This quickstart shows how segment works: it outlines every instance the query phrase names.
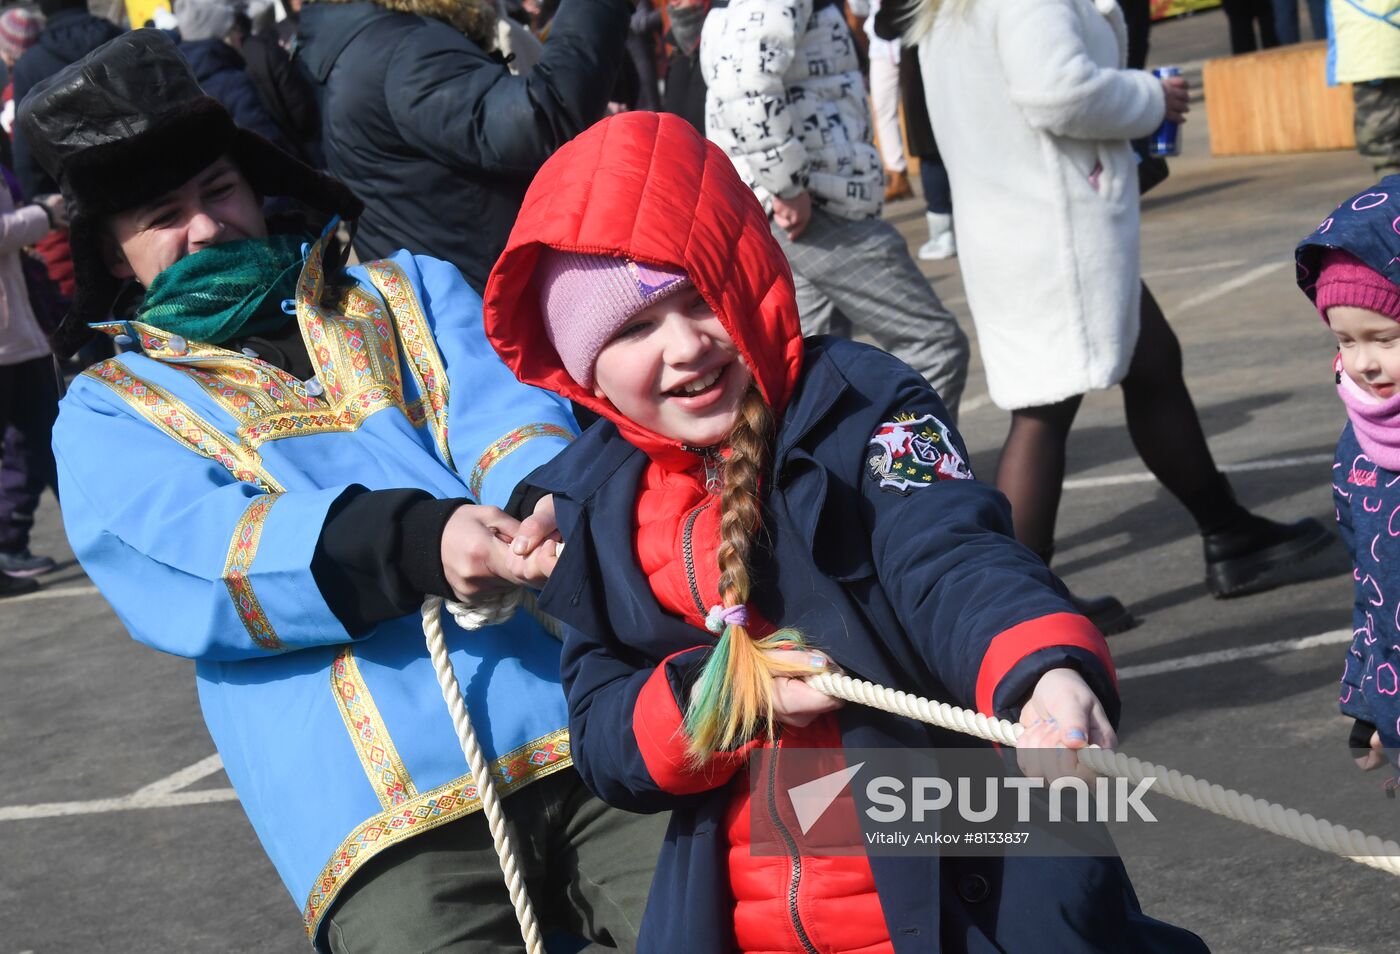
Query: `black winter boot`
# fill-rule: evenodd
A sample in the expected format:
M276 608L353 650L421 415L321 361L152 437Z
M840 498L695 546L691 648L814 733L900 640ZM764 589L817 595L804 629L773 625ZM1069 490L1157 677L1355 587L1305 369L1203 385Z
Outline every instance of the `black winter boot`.
M17 596L33 592L41 588L36 580L13 577L6 574L0 573L0 599L11 596Z
M1088 598L1084 598L1071 593L1069 599L1079 613L1084 616L1106 637L1122 633L1136 627L1140 622L1117 598L1109 595Z
M1284 585L1316 579L1349 571L1350 561L1340 541L1333 531L1315 519L1307 518L1291 523L1278 523L1245 511L1241 517L1224 529L1202 535L1206 568L1206 584L1216 598L1229 598L1262 592Z
M1087 618L1105 637L1125 632L1139 625L1140 621L1115 597L1108 595L1087 598L1081 597L1071 592L1068 597L1076 611ZM1054 553L1053 547L1046 551L1033 551L1049 567Z

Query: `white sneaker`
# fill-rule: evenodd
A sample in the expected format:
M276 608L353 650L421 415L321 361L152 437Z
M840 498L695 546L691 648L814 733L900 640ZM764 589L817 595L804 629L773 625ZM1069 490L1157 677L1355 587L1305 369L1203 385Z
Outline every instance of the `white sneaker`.
M917 257L924 261L948 259L956 256L956 244L953 229L953 220L951 215L928 212L926 216L929 232L929 239L918 250Z

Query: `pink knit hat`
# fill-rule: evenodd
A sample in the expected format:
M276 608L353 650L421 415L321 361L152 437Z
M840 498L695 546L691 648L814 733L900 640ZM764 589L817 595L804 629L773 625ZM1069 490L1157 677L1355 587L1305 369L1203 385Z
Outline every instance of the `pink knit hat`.
M593 370L597 355L623 325L639 312L671 294L691 285L689 277L682 270L645 264L631 259L560 251L548 247L541 253L535 272L546 335L570 375L584 388L593 387Z
M36 43L42 29L43 19L38 13L22 8L13 8L0 15L0 54L12 62L18 60L23 53Z
M1316 288L1315 304L1321 316L1327 322L1327 309L1340 306L1358 307L1381 313L1400 323L1400 288L1348 252L1334 248L1325 252L1321 259Z

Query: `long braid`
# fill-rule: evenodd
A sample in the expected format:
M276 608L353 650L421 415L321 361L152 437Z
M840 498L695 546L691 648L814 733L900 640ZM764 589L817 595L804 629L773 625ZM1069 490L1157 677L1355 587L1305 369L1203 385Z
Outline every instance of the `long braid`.
M804 648L804 639L794 630L781 630L762 640L753 639L745 626L730 624L724 629L705 665L685 717L690 740L690 754L696 761L749 739L762 727L770 739L774 733L772 702L775 676L806 676L819 670L807 665L776 659L766 653L769 648ZM738 417L729 437L730 454L724 464L718 560L720 571L719 590L722 604L728 608L748 603L751 585L749 558L760 523L760 479L768 458L773 427L773 413L756 388L751 385L741 404Z

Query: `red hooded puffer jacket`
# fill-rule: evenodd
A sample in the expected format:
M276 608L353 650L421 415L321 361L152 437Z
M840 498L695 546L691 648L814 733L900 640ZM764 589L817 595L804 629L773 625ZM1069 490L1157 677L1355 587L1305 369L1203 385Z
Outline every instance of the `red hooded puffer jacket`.
M485 298L485 328L495 348L522 381L552 390L604 416L652 460L638 489L635 554L661 606L697 626L697 645L711 641L691 587L698 587L704 607L718 602L718 498L705 491L703 458L677 441L639 427L571 378L545 337L533 275L541 247L630 258L649 264L683 268L723 323L746 360L765 399L781 415L798 380L803 347L789 265L770 234L766 214L723 153L677 116L638 112L605 119L569 143L543 166L530 188L506 249L489 278ZM726 829L730 839L730 879L736 898L735 935L746 952L811 951L876 954L893 950L866 857L757 857L749 852L750 822L767 827L779 820L750 812L748 779L741 773L735 780ZM833 717L826 717L806 729L785 732L782 747L839 747L840 737ZM693 568L682 559L687 535L694 551Z

